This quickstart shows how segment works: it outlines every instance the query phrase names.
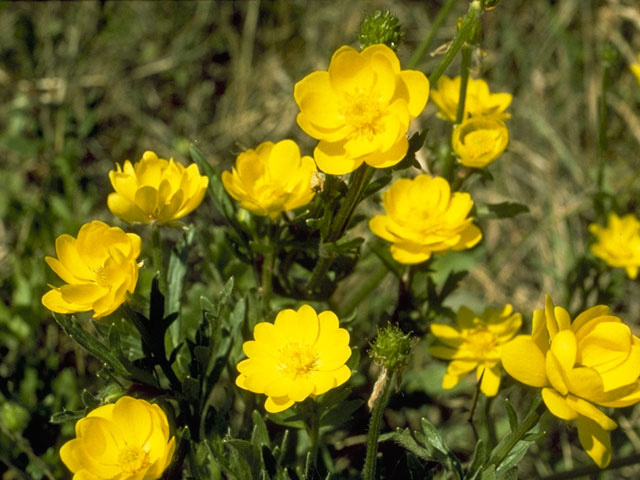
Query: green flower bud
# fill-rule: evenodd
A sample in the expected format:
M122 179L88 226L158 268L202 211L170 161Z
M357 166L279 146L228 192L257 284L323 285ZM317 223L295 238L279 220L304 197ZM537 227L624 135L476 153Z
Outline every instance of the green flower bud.
M388 11L384 12L378 9L374 13L365 18L361 24L358 38L361 44L362 48L376 44L384 44L396 51L404 36L398 18Z
M405 366L408 361L409 356L414 343L414 340L410 333L405 335L397 326L388 325L384 328L379 330L375 341L370 347L369 354L375 363L390 371L400 369Z

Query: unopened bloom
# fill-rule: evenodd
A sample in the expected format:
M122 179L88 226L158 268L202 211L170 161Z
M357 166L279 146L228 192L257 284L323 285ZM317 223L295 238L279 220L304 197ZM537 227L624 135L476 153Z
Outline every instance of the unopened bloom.
M209 181L208 177L201 176L197 164L192 164L186 168L172 159L168 160L160 158L152 151L145 151L140 161L133 165L127 159L122 167L116 163L116 170L109 171L109 177L115 192L108 195L108 208L116 216L129 223L151 223L156 221L162 224L172 223L192 212L203 200Z
M337 175L352 172L364 163L376 168L387 168L400 162L408 150L408 141L406 135L410 121L423 111L429 95L429 83L424 73L413 70L401 70L398 58L390 48L382 44L370 45L360 53L348 46L341 47L334 53L327 71L317 71L308 75L295 85L294 98L301 111L297 117L297 123L307 134L320 141L313 154L319 168L326 173Z
M476 379L481 380L480 389L487 396L495 396L499 389L501 377L501 357L502 345L511 339L519 329L522 323L521 313L514 313L511 305L507 304L500 309L486 308L480 316L464 306L459 309L456 320L456 328L445 324L433 323L430 327L432 333L441 344L432 345L429 349L430 354L437 358L451 360L448 367L442 383L443 389L450 389L459 383L461 379L474 369L476 370Z
M427 261L433 252L442 252L448 250L461 250L473 247L482 239L482 233L472 222L473 218L467 216L474 205L469 193L456 192L451 195L449 183L443 177L434 177L424 174L412 179L398 179L382 196L386 215L378 215L370 220L369 226L373 233L392 243L391 254L396 261L406 264L413 264Z
M235 381L238 386L255 393L263 393L267 395L265 407L268 412L274 413L282 411L312 395L320 395L344 383L349 379L352 371L344 364L350 356L349 337L347 330L340 328L337 316L332 311L325 311L319 314L309 305L304 305L297 311L290 309L283 310L277 316L274 323L264 322L258 323L254 328L254 340L245 342L242 349L249 358L240 362L237 367L240 374Z
M483 168L499 157L507 147L509 140L509 134L505 123L497 117L485 116L474 116L465 120L454 128L452 135L452 146L461 163L466 167Z
M168 421L165 413L161 408L144 400L126 396L121 398L114 404L99 406L75 424L76 437L63 445L60 450L60 456L63 462L74 475L73 480L158 480L171 461L175 446L175 438L170 436Z
M638 63L634 63L629 67L634 76L636 77L638 85L640 86L640 52L638 55Z
M640 402L640 340L620 318L609 314L609 307L602 305L590 308L579 315L572 321L568 313L564 308L555 305L547 295L544 310L535 310L533 317L532 335L518 335L504 346L502 352L502 362L507 373L520 382L535 387L542 387L542 399L552 414L567 421L575 421L581 445L599 467L605 468L611 460L611 443L607 432L616 428L616 423L595 406L619 408Z
M269 216L273 219L277 218L283 211L293 210L310 202L314 195L311 185L312 176L316 169L315 163L312 157L308 156L301 157L298 145L293 140L283 140L277 143L269 142L261 143L255 150L249 149L238 156L232 172L224 171L221 176L224 187L233 198L239 201L242 207L257 215Z
M77 239L67 234L60 235L56 240L56 251L58 258L46 256L45 260L58 276L67 284L60 287L54 287L42 297L43 305L54 312L67 314L94 310L94 318L103 317L113 312L125 301L127 292L133 293L137 282L139 265L136 260L140 253L141 239L137 234L127 233L117 227L112 227L100 221L93 221L82 226L78 234Z
M608 219L608 223L606 228L594 223L589 226L589 229L596 237L598 241L591 246L591 251L595 256L600 258L613 267L621 267L625 269L629 278L636 279L640 265L640 221L632 214L628 214L622 217L618 217L615 213L611 213Z
M508 119L511 115L505 111L509 106L512 100L512 95L505 92L491 93L486 80L469 78L468 80L465 101L465 109L463 120L471 116L493 116L500 119ZM437 90L431 91L431 98L439 110L439 116L452 122L456 121L460 89L461 77L449 78L443 75L438 81Z

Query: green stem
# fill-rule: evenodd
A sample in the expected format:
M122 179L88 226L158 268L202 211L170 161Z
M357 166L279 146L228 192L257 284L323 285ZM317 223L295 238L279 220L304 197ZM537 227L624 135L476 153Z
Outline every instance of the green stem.
M480 17L481 11L481 3L477 0L471 2L468 12L464 18L461 26L453 42L440 62L436 67L429 77L429 81L431 85L435 85L437 81L455 57L459 50L470 37Z
M346 197L332 221L328 234L321 243L329 243L334 242L340 238L344 232L352 215L360 200L363 192L375 172L374 168L364 164L352 173ZM330 255L320 257L306 286L306 290L308 294L313 294L319 284L326 274L333 261L334 257Z
M313 400L313 404L310 421L310 435L311 445L310 450L312 467L315 468L317 461L318 452L319 448L319 438L320 422L319 413L316 402Z
M159 290L166 296L168 292L167 287L166 271L164 263L164 253L163 251L160 233L160 226L156 223L152 225L152 250L153 266L158 276L159 282Z
M534 399L527 415L522 422L518 425L517 429L505 437L496 448L487 466L493 465L498 467L502 461L506 458L517 443L535 426L546 409L545 405L542 401L541 395L538 393Z
M456 119L454 129L463 121L464 117L467 90L469 75L469 70L471 62L472 47L465 43L462 49L461 68L459 97L456 114ZM450 151L443 168L442 176L451 184L455 176L456 162L455 155Z
M372 411L367 441L367 446L365 462L363 472L363 480L375 480L375 474L378 445L378 441L383 414L389 400L392 388L395 383L397 374L394 370L390 377L386 381L381 394L374 404ZM381 375L385 375L384 370Z
M434 39L437 32L449 13L451 11L457 0L447 0L444 6L439 10L429 28L426 35L411 57L408 63L408 69L414 69L420 61L424 56L430 47Z

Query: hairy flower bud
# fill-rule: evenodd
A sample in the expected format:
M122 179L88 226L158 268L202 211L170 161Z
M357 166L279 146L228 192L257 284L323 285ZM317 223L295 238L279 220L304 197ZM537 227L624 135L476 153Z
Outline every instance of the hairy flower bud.
M376 10L375 12L364 19L361 24L358 39L363 48L376 44L384 44L396 51L404 37L404 33L401 28L398 18L389 11Z

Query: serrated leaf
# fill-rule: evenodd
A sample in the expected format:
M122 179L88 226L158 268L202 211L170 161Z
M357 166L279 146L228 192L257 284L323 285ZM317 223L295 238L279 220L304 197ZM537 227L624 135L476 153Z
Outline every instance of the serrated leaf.
M511 218L523 213L528 213L530 209L526 205L514 202L507 202L498 203L492 204L476 205L475 214L476 218Z
M68 336L75 341L91 354L112 368L116 374L125 378L129 378L129 373L121 361L116 357L112 351L81 327L73 315L70 317L53 313L54 318L58 324L62 327Z

